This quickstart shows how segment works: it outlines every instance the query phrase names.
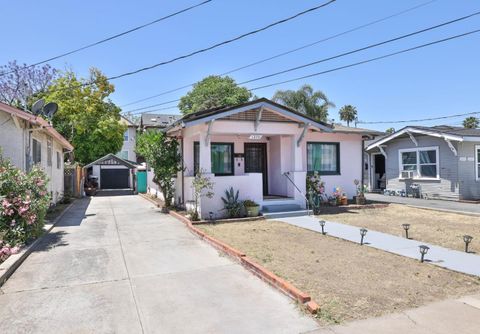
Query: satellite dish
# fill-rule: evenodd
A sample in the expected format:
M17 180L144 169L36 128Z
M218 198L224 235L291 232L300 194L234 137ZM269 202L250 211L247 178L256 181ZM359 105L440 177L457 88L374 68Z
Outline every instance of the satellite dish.
M43 99L39 99L41 100L36 101L33 105L31 110L34 115L37 115L41 113L43 106L44 108L45 102Z
M56 113L58 109L58 105L56 103L52 102L50 102L43 107L43 114L48 118L52 118L55 113Z

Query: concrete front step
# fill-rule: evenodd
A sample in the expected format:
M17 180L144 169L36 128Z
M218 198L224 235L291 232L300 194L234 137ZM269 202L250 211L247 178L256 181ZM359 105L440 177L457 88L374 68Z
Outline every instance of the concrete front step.
M308 216L311 211L300 209L301 210L296 210L280 212L263 212L263 216L267 219L271 219L286 218L291 217Z
M262 212L267 213L281 212L294 211L302 210L302 208L299 204L293 203L288 203L283 204L271 204L263 205L262 208Z

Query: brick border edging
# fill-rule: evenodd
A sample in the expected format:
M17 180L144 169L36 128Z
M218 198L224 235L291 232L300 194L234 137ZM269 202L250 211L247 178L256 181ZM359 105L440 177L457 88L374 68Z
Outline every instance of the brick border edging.
M34 249L48 234L58 222L66 213L72 207L75 202L75 199L70 205L66 207L60 215L56 217L54 221L44 225L44 234L29 245L21 250L19 253L11 255L0 265L0 286L1 288L4 284L19 267L26 259L30 255Z
M184 223L192 232L207 242L218 250L223 252L236 260L248 270L258 277L289 297L303 304L310 314L314 314L318 312L320 308L318 304L314 302L308 294L300 290L285 280L276 275L246 256L246 254L208 235L194 226L190 220L184 216L177 213L171 210L170 215Z

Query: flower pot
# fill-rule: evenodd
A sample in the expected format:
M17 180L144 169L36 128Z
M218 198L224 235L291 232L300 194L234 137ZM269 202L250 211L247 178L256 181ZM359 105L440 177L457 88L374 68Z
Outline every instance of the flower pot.
M245 207L246 211L248 217L255 217L259 215L260 206L247 206L249 207Z
M341 205L348 205L348 198L346 196L342 196L341 199Z

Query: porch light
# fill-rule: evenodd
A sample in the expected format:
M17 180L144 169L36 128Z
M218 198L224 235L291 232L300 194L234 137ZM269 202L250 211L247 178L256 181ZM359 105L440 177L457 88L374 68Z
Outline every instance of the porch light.
M469 235L465 235L464 234L463 239L465 243L465 252L468 253L468 247L470 242L472 241L473 237Z
M428 253L429 247L425 245L420 245L419 248L421 256L420 262L421 261L423 264L424 260L424 256Z
M325 234L324 228L326 223L324 220L320 220L319 223L321 228L321 232L324 236Z
M363 228L361 228L360 231L361 238L360 245L363 245L364 241L364 238L368 231L367 229Z
M410 228L410 224L402 224L402 226L405 231L405 236L408 240L409 239L408 232L408 231Z

